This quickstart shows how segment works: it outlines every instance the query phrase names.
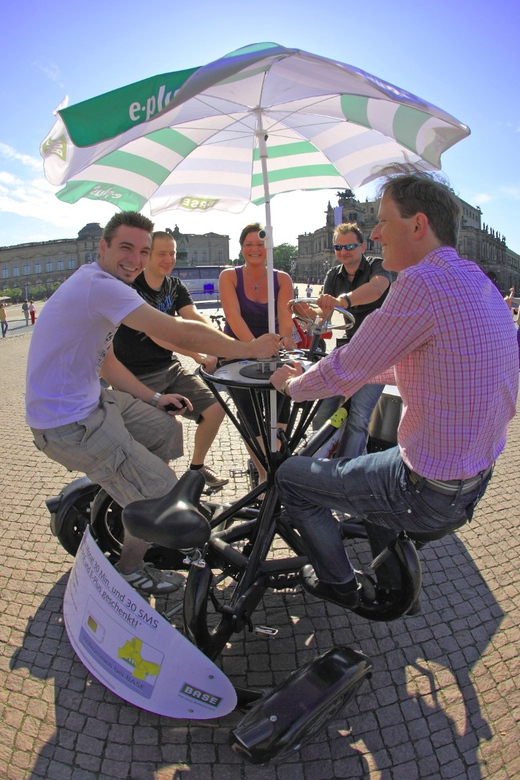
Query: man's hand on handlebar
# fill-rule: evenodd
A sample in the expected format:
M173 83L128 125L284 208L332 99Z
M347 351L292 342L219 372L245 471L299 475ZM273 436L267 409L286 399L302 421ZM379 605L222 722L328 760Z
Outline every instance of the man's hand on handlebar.
M296 378L301 375L302 375L303 371L302 365L294 361L292 365L286 364L276 369L270 377L270 381L276 390L280 391L286 380Z
M330 320L335 307L342 306L342 302L337 299L333 296L328 294L323 294L318 297L317 301L317 305L320 309L324 318Z

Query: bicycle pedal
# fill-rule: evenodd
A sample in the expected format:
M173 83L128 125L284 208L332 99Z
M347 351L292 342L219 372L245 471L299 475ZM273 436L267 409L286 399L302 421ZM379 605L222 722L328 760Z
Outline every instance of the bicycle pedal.
M202 493L207 496L210 496L220 491L224 487L223 485L219 485L215 487L210 486L206 486L203 490Z
M278 629L273 628L266 626L260 625L258 626L254 626L252 630L254 634L258 636L269 637L275 637L278 633Z

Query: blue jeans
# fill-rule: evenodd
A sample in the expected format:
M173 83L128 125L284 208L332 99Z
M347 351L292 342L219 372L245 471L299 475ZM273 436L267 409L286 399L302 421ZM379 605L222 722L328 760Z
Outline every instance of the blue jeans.
M368 436L368 429L372 413L384 389L384 384L366 384L353 394L350 400L350 408L348 418L339 441L335 457L355 458L365 453ZM343 401L343 397L335 396L323 400L313 421L313 429L317 430L325 423Z
M277 470L276 481L280 497L293 524L302 536L307 555L319 579L326 583L344 583L353 577L353 568L345 550L338 522L332 515L332 509L363 518L374 558L401 530L418 531L435 531L452 526L464 518L470 519L474 508L484 492L489 480L489 475L471 492L462 495L448 496L432 490L423 484L411 485L397 446L386 451L369 454L356 460L336 459L322 460L299 456L290 457ZM390 560L378 569L378 582L383 587L399 587L400 581L396 566Z

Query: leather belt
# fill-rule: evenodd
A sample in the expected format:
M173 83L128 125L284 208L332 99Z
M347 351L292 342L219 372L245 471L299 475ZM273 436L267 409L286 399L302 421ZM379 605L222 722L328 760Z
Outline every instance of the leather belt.
M464 480L439 480L423 477L415 472L407 468L408 479L410 483L415 485L422 481L425 486L434 491L446 495L455 495L458 493L462 495L471 492L485 480L492 471L491 467L472 478Z

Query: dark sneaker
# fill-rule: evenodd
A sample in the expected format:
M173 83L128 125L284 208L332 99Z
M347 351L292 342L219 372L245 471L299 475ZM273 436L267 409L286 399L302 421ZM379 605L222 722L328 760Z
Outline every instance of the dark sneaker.
M207 466L202 466L198 471L202 474L205 480L206 486L210 488L216 488L221 487L229 483L229 479L219 477L214 473L212 469Z
M156 568L150 563L144 563L133 572L126 574L120 571L117 564L115 568L124 579L135 589L147 595L168 595L178 590L185 583L185 578L181 573L163 571Z
M361 589L361 585L354 579L352 589L345 592L338 591L333 585L324 583L318 579L312 565L306 565L300 571L300 583L305 590L315 596L334 603L345 608L354 609L359 605L359 598Z

